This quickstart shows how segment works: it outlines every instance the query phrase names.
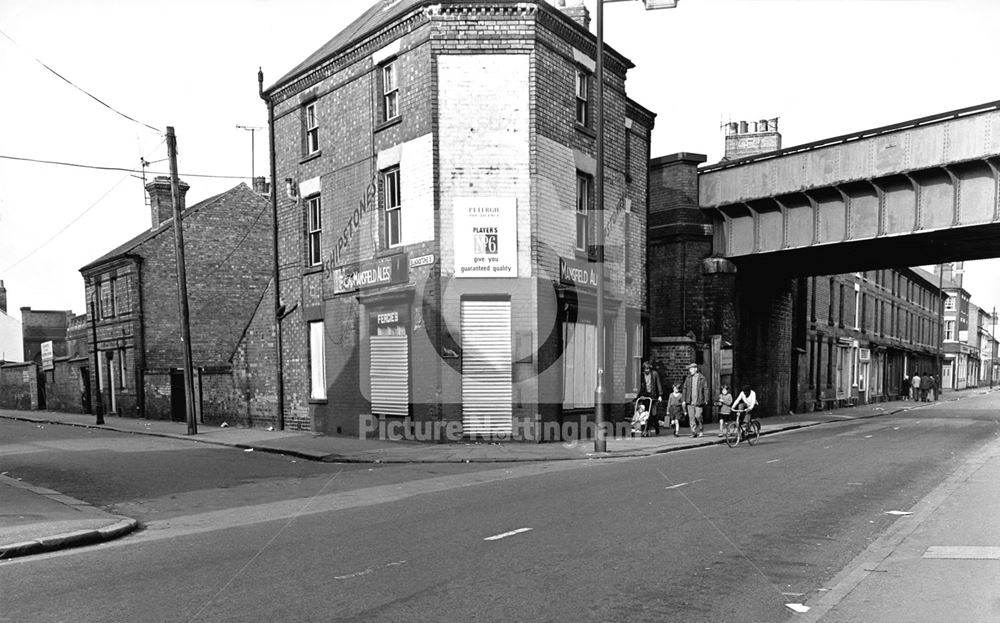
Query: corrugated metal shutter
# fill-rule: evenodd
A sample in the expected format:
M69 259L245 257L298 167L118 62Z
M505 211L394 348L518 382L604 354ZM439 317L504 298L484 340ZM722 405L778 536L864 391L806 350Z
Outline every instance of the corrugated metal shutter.
M370 369L372 414L408 416L409 392L408 335L376 335L370 337Z
M508 434L512 432L512 411L511 306L510 301L485 301L467 300L462 302L461 327L463 354L462 373L463 429L466 435Z

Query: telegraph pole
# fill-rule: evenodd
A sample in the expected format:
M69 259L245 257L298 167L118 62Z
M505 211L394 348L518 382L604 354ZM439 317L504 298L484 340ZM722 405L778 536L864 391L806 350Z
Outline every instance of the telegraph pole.
M100 362L97 338L96 323L96 316L94 299L97 286L95 280L94 285L95 291L89 304L92 334L94 347L94 385L96 389L95 395L96 425L105 425L104 417L102 392L100 384Z
M167 144L171 184L175 242L175 252L182 346L184 361L184 376L187 434L192 435L197 434L197 425L195 414L193 370L186 277L179 185L177 165L176 139L173 126L167 126Z

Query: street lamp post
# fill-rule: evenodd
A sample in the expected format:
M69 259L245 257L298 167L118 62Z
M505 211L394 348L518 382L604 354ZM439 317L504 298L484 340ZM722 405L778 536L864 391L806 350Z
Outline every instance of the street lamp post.
M597 352L597 374L595 392L595 452L606 452L604 367L606 346L604 308L605 289L604 242L604 123L603 115L604 67L603 6L605 2L629 1L627 0L596 0L596 60L595 119L596 141L595 208L598 221L594 230L594 245L596 252L597 269L596 314ZM642 0L646 10L675 8L680 0Z

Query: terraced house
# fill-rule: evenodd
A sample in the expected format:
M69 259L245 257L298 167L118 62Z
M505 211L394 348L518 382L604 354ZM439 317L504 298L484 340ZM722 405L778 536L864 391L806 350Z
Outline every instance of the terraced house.
M623 406L636 385L646 332L645 253L649 140L655 115L627 97L625 87L630 61L607 47L605 64L605 212L594 212L595 140L595 39L582 4L563 10L545 1L382 0L274 84L261 90L271 118L280 328L281 409L286 426L336 434L371 433L372 427L389 422L426 434L428 423L462 436L525 434L551 439L565 434L563 424L591 417L594 405L595 343L605 339L609 401ZM607 236L606 335L596 333L596 278L592 241L599 226Z

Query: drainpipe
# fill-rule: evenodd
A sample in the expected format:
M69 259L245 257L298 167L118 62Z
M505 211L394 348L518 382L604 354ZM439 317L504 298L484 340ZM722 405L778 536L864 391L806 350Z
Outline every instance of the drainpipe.
M259 68L258 77L259 97L266 102L268 109L269 153L271 183L270 188L270 198L272 206L272 229L273 257L274 319L276 361L276 394L278 430L285 430L284 413L283 351L282 340L280 300L278 249L278 215L277 211L275 141L274 122L274 105L270 98L263 93L263 70Z

